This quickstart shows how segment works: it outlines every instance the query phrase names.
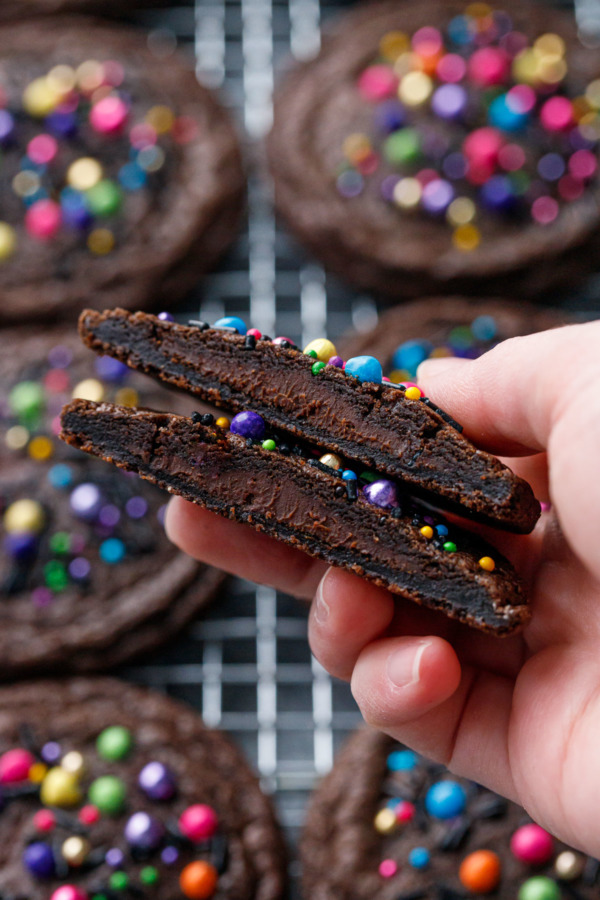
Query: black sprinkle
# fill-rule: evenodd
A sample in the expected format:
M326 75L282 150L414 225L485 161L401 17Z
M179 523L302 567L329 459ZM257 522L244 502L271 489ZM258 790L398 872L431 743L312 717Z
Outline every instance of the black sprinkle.
M444 421L448 423L460 433L463 431L463 426L461 425L442 409L436 407L435 410L441 417Z
M404 391L406 390L405 386L392 382L386 382L381 385L383 389L391 388L400 390Z
M397 507L393 507L390 512L392 517L397 519L402 518L403 514L403 512L402 507L398 506Z
M349 500L353 501L357 500L358 494L358 489L357 480L352 479L345 482L346 488L347 496Z
M244 350L254 350L256 346L256 337L250 334L246 334L244 344Z
M411 523L414 526L419 526L421 523L421 519L418 517L416 516L412 518Z
M286 349L290 349L292 347L292 343L287 340L283 340L279 342L279 346L282 348Z
M8 595L11 595L22 592L27 587L27 581L28 569L23 568L15 565L9 572L2 584L2 592Z
M415 812L414 821L418 828L422 832L427 832L429 829L429 819L422 805L420 803L415 806Z
M2 800L5 802L31 796L35 796L39 794L40 788L40 784L25 784L23 785L13 787L3 786L2 791Z
M454 851L459 849L462 845L469 833L471 828L471 821L466 817L461 817L450 825L437 843L436 848L443 851Z
M302 457L304 454L302 447L300 445L296 444L292 449L292 453L295 455Z
M291 451L289 445L285 443L283 443L279 445L279 452L284 455L289 455Z
M189 325L197 327L198 329L202 331L206 330L210 327L208 323L200 320L189 320Z
M585 884L591 886L595 885L598 879L600 872L600 861L592 857L589 857L586 862L582 875L582 879Z
M78 818L68 813L61 809L54 807L50 807L55 816L57 824L77 834L87 834L88 829L84 824L80 822Z
M269 342L272 342L272 338L270 336L262 334L261 340Z
M199 411L194 411L192 414L192 421L194 424L198 424L202 423L202 415Z
M420 399L426 405L433 408L433 404L429 397L422 396Z
M334 492L336 497L340 498L346 495L346 491L344 486L342 485L336 485L335 488L335 492Z
M215 420L213 415L209 413L204 413L206 414L202 414L200 420L203 425L211 425L213 424Z
M382 515L379 519L379 524L383 526L387 524L388 520L386 516Z
M487 793L475 799L470 807L470 811L473 817L482 819L502 817L507 814L508 805L505 799L496 795Z
M139 847L132 844L129 849L132 858L134 862L138 863L147 861L153 854L154 851L148 848Z
M211 839L210 846L211 860L219 875L223 873L227 868L228 864L229 852L228 843L225 835L218 833Z

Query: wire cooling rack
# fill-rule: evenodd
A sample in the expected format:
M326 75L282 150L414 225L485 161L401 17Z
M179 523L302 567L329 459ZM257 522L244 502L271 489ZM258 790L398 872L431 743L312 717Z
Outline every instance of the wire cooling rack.
M287 57L308 58L319 50L322 24L346 5L342 0L198 0L161 10L142 10L134 20L148 29L150 42L158 52L169 53L176 42L193 52L198 78L206 85L219 90L238 121L250 162L247 226L219 269L192 295L181 319L199 316L210 322L225 314L240 316L265 333L287 336L300 345L325 334L335 337L352 325L359 330L370 328L378 316L374 300L340 285L304 254L275 224L268 181L258 175L261 142L271 126L273 84ZM306 605L269 589L232 578L205 618L195 623L177 643L154 655L151 661L123 670L124 676L157 687L192 704L201 711L207 724L226 729L253 762L266 789L272 792L293 848L300 830L307 795L319 777L330 769L337 746L361 720L347 685L331 679L311 656L306 637ZM600 0L582 0L578 7L579 21L600 35ZM598 279L568 305L591 309L599 307L600 283ZM298 897L297 862L291 861L292 897Z

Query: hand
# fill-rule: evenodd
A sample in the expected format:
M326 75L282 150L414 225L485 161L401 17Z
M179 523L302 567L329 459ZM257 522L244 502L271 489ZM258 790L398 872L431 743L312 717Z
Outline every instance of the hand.
M600 856L597 810L600 799L600 768L597 763L600 729L600 322L507 341L475 362L455 359L429 361L420 368L418 381L431 399L463 424L465 432L480 447L510 459L511 468L531 481L538 497L553 504L531 536L513 536L478 527L510 558L529 585L533 619L522 634L500 640L469 629L435 612L401 600L344 571L331 568L251 530L175 498L168 511L167 526L171 538L186 552L237 574L305 598L315 597L310 614L309 633L313 652L333 675L349 680L365 720L426 755L522 804L534 819L563 840L595 856Z

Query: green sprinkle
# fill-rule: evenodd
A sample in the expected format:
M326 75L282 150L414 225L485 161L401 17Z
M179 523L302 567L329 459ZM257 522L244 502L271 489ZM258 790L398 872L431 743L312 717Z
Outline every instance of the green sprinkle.
M314 350L309 350L305 355L309 356L310 358L317 359L317 352Z
M48 588L55 592L63 591L69 584L68 572L62 562L52 560L45 565L43 569L45 583Z
M448 552L455 552L457 551L457 547L455 543L451 541L448 541L443 544L443 549L447 551Z
M58 554L65 554L69 552L71 542L70 535L66 532L56 532L50 539L49 543L51 552Z
M409 128L403 128L393 133L384 141L383 148L383 154L390 164L403 165L414 162L419 158L421 150L419 133L415 129Z
M92 900L108 900L106 894L101 893L97 893L92 896Z
M368 483L372 483L376 480L377 476L376 474L368 471L364 471L359 477L364 481Z
M157 883L159 879L159 873L157 869L153 866L147 866L142 868L140 872L140 879L143 884L148 885L152 885Z
M125 758L129 753L132 747L133 741L131 733L127 728L120 726L109 726L101 732L96 741L96 747L98 754L102 759L109 760L119 760Z
M125 872L121 871L116 871L110 876L109 881L109 885L111 889L119 891L124 890L128 887L129 883L129 878Z
M274 440L272 439L267 439L262 442L262 448L266 450L271 451L276 449L276 444Z
M322 361L317 361L311 366L311 371L313 375L317 375L326 367L326 363Z

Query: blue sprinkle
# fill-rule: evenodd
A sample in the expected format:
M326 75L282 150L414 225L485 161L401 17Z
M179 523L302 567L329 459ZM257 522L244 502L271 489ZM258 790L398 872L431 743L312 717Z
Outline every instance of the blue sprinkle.
M128 191L137 191L144 187L147 181L147 173L135 162L130 162L123 165L119 171L118 176L119 181L123 188Z
M435 526L436 532L437 530L438 535L443 536L447 536L448 534L448 530L447 526L446 526L442 524Z
M72 483L73 477L71 469L67 464L56 464L50 468L47 474L47 478L52 487L59 489L67 487Z
M490 125L504 131L511 132L516 132L522 130L527 123L529 118L529 114L518 109L515 105L511 103L507 95L500 95L493 100L488 109L488 120Z
M119 538L108 538L102 542L99 549L99 553L102 560L107 563L112 565L121 562L125 555L125 545Z
M405 749L390 753L387 759L387 765L390 770L395 772L400 771L410 771L416 766L418 759L417 755L411 750Z
M348 375L354 376L361 383L366 382L381 383L383 374L381 365L378 360L370 356L360 356L349 359L346 363L344 371Z
M476 338L481 341L489 341L494 339L497 334L497 325L495 319L489 315L481 315L476 317L471 324L471 331Z
M235 328L240 335L245 335L247 331L247 326L241 318L234 316L227 316L217 320L212 327L217 329L222 328Z
M357 476L355 472L351 470L347 469L342 472L342 476L343 480L348 481L353 481L357 480Z
M427 811L431 816L443 820L453 818L459 815L464 811L466 804L466 795L464 790L458 782L450 780L446 780L435 783L431 786L428 791L425 798L425 806Z
M466 15L457 15L448 23L447 30L448 35L453 42L458 45L465 45L471 43L473 37L474 29L471 18Z
M424 340L409 340L400 345L394 353L392 357L392 367L395 369L403 369L409 372L414 376L420 363L427 359L434 348L431 342Z
M415 847L410 852L408 856L408 861L413 868L420 869L424 869L428 867L430 862L430 855L428 850L423 847Z

